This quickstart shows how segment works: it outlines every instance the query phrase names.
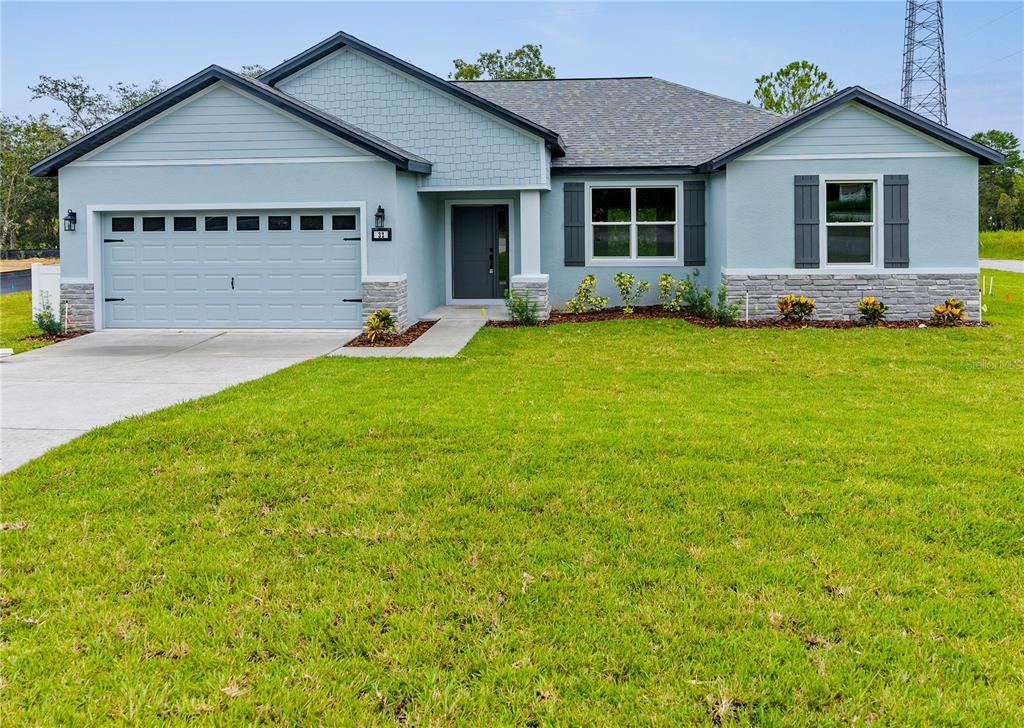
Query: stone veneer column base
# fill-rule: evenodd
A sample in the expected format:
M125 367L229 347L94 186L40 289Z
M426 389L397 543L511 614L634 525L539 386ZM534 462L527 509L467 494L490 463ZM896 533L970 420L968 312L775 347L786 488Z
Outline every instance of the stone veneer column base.
M387 276L371 277L362 281L362 318L364 325L369 317L374 311L383 308L389 308L402 332L408 327L407 277L403 276Z
M511 289L513 293L526 296L538 304L538 317L543 320L549 319L551 310L549 299L549 276L545 274L537 274L533 275L513 275L511 281Z
M779 297L789 294L804 295L814 298L817 304L815 318L829 320L852 320L860 318L855 306L863 296L873 296L889 307L885 317L892 320L926 319L932 316L932 307L949 298L956 298L965 302L969 319L977 319L980 307L977 273L916 273L910 272L809 274L727 274L723 272L722 283L727 287L730 299L742 302L748 293L750 318L766 319L778 317L776 303Z
M95 327L95 310L94 283L60 283L60 300L67 303L67 309L70 320L70 329L77 330L93 331Z

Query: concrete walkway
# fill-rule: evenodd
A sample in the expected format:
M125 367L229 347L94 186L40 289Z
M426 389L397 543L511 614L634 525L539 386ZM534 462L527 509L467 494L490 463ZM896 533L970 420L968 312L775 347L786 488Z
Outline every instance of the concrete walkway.
M0 360L0 472L7 472L58 445L68 441L89 430L128 417L207 395L244 381L258 378L301 361L330 353L360 333L356 330L330 331L154 331L124 330L98 332Z
M1017 260L983 259L979 259L979 263L982 268L987 268L1011 272L1024 273L1024 261Z
M503 306L499 310L488 307L472 306L441 306L422 316L424 320L435 319L437 323L406 347L344 347L332 352L331 356L364 357L429 358L451 357L457 355L489 319L503 320L507 318L507 313Z

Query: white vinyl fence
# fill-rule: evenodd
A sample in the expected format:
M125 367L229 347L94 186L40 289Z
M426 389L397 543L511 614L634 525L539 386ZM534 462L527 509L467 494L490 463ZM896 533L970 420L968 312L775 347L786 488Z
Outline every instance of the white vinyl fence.
M33 316L43 308L44 304L48 304L55 317L59 319L60 315L59 307L60 303L60 264L52 264L32 263L31 269L32 310Z

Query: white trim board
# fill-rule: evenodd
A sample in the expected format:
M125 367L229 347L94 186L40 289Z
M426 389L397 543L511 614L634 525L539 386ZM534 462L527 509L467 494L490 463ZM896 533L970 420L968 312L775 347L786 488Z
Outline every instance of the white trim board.
M744 275L749 276L770 275L828 277L858 275L874 275L903 276L910 275L979 274L979 267L917 267L903 268L863 267L841 268L837 267L827 268L724 268L720 269L722 275Z
M508 206L509 232L509 286L514 275L517 247L516 249L515 204L514 199L470 199L466 200L452 199L445 199L444 225L445 273L445 305L495 305L499 303L504 304L503 300L485 299L454 299L453 294L452 263L452 206L479 206L504 205Z
M524 185L515 184L509 185L466 185L444 186L432 186L419 183L417 192L499 192L525 190L529 190L550 191L550 184Z
M164 160L89 160L85 161L77 160L66 166L93 167L151 167L174 166L208 166L254 164L296 164L319 163L369 163L392 164L385 160L371 156L363 157L300 157L234 158L182 159Z
M371 224L366 215L367 202L359 201L316 202L285 202L233 203L229 202L207 203L200 202L196 203L96 204L86 206L86 223L87 277L62 278L63 283L92 283L94 287L94 330L103 330L103 299L100 265L102 260L101 241L103 236L102 215L111 212L120 212L216 210L221 211L244 210L305 209L358 209L360 219L360 279L367 279L367 241L369 237Z
M886 159L909 158L940 158L959 157L964 155L959 153L938 151L940 152L882 152L866 154L856 153L791 154L749 156L742 159L742 161L788 161L841 159L845 160L856 159Z

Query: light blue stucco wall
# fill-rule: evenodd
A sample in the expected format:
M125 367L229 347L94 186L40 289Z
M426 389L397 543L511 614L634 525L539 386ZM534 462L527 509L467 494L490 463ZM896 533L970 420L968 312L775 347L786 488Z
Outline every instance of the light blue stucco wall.
M299 121L294 117L268 106L218 83L207 91L188 100L154 121L116 139L87 157L94 160L145 160L295 157L342 157L367 158L368 153Z
M729 163L726 178L727 241L725 268L794 268L794 224L793 179L795 175L820 175L822 182L830 175L865 175L906 174L909 178L909 248L911 268L953 267L977 267L977 160L967 155L936 158L891 158L827 160L755 161L740 160Z
M627 179L619 176L565 177L555 175L552 181L552 189L541 193L541 271L549 275L549 296L553 308L562 308L567 300L573 297L577 286L585 275L594 274L598 281L597 293L608 297L610 306L621 305L621 300L613 281L613 275L621 270L651 283L651 291L642 303L647 304L657 303L657 282L661 273L671 273L680 279L697 269L702 286L717 283L717 277L711 282L707 267L687 267L682 264L682 209L678 210L677 234L678 264L659 264L651 266L625 265L565 267L564 262L564 183L569 182L621 182L623 186L643 182L682 186L683 182L705 178L701 177L631 177ZM710 211L706 209L706 247L710 239L710 231L714 224L710 215Z
M350 49L344 49L278 83L281 90L433 162L433 172L420 180L424 187L480 185L542 185L546 183L545 153L542 141L452 97L398 72Z
M728 191L726 173L720 172L708 178L706 202L706 270L705 275L706 285L717 286L725 260L728 235L727 200Z
M378 204L390 210L397 209L396 169L384 160L361 163L330 162L312 163L106 167L78 166L74 162L59 171L60 209L78 211L79 222L74 232L61 231L61 278L84 278L89 275L86 240L91 222L86 212L87 205L153 205L153 209L164 209L167 205L216 204L229 209L233 203L259 204L324 203L329 208L333 203L365 201L370 224ZM401 272L399 246L390 243L368 244L367 268L370 274L387 275ZM397 217L388 219L396 239L404 239L406 221Z
M443 205L440 198L434 195L418 195L417 190L417 180L415 175L399 173L397 180L397 221L401 221L401 236L396 238L396 272L407 274L408 317L411 323L422 318L425 313L444 303L444 269ZM376 245L371 241L370 246Z

